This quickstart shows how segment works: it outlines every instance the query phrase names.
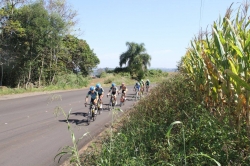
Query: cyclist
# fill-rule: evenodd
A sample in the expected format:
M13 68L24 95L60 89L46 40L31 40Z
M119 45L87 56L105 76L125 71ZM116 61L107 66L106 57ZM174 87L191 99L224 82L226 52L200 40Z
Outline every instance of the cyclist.
M125 85L125 83L122 83L120 87L119 91L122 90L121 101L122 99L123 94L124 96L124 100L126 100L126 93L128 89L127 88Z
M87 105L89 95L90 97L91 95L91 99L90 104L94 104L96 106L98 98L98 93L99 92L95 91L95 87L93 85L92 87L91 85L90 90L87 94L86 98L85 99L85 105Z
M113 83L112 82L111 87L108 94L106 95L110 95L110 91L112 94L113 96L114 94L114 99L116 102L116 95L118 92L118 88L117 88L115 83Z
M140 83L138 82L137 81L134 87L134 91L138 92L137 91L139 92L140 90Z
M141 79L139 83L140 83L141 89L142 95L144 91L144 86L145 84L143 80Z
M145 83L147 91L148 91L150 84L150 82L148 78Z
M102 88L100 83L97 83L96 86L95 90L98 92L98 96L100 100L100 108L102 108L102 100L104 93L104 89Z

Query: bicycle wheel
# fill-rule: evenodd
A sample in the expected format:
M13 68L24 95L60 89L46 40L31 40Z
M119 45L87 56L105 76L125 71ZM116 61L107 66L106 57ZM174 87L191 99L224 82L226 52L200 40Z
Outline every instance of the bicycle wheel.
M138 96L138 92L136 92L135 99L136 102Z
M92 110L92 120L95 121L96 119L95 110Z
M90 123L91 118L90 114L91 116L90 112L88 112L87 119L87 125L91 124Z
M102 108L98 108L98 109L97 111L99 116L101 113Z

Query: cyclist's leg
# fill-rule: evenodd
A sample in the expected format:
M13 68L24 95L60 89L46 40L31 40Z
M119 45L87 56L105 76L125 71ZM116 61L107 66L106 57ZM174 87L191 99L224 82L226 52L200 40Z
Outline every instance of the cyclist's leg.
M100 96L99 94L100 102L102 103L103 94L101 94Z
M112 92L112 94L114 95L114 99L116 102L116 92Z
M98 102L99 108L102 108L102 99L103 95L101 94L100 93L98 101L99 103Z
M96 100L91 98L89 110L91 111L89 111L90 115L91 117L92 115L92 105L94 105L94 100Z

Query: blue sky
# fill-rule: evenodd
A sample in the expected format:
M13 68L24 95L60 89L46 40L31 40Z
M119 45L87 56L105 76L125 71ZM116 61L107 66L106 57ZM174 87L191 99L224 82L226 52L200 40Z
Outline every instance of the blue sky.
M69 5L79 13L77 17L78 21L77 27L82 31L78 34L78 38L84 39L94 51L100 60L98 67L109 67L111 68L119 66L119 58L121 54L127 50L126 42L144 43L148 54L152 56L151 65L152 68L176 68L177 63L185 53L190 42L198 33L201 28L204 30L208 27L210 33L213 22L219 19L219 16L224 16L227 8L234 2L233 9L238 9L238 6L244 1L218 0L68 0Z

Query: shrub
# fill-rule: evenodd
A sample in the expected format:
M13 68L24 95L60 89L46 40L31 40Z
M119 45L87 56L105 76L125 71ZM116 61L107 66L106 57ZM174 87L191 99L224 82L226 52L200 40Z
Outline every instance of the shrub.
M144 77L145 79L145 74L143 70L139 70L141 71L138 71L137 78L139 80L143 79Z
M113 79L109 78L104 80L104 84L109 84L113 82Z
M105 72L100 72L102 73L98 76L101 78L105 78L107 75L107 73Z

